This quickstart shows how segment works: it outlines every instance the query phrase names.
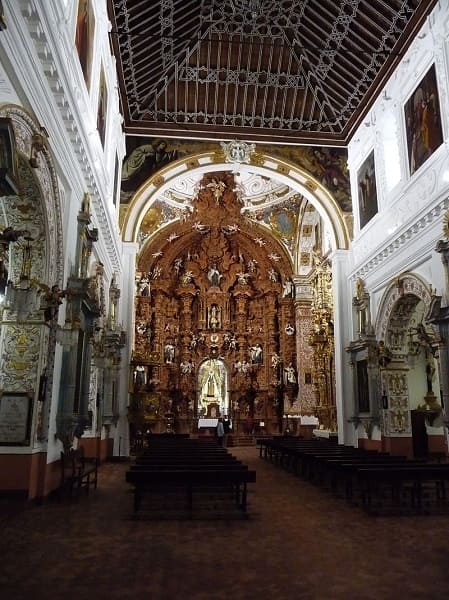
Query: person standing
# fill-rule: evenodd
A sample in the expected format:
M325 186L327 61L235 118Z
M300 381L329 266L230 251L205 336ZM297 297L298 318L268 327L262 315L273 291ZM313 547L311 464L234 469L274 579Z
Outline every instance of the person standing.
M220 417L218 420L216 430L217 441L219 446L223 446L224 438L224 430L223 419Z
M229 415L225 415L223 421L224 434L223 439L223 446L227 448L227 442L229 433L231 432L232 426L231 421L228 416Z

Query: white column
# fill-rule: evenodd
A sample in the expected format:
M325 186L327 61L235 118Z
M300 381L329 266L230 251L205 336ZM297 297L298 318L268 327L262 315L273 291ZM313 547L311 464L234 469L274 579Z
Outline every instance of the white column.
M123 247L121 292L118 321L122 323L123 328L126 332L126 345L122 352L122 360L118 380L118 389L119 419L117 423L114 439L114 443L113 456L129 456L129 447L130 449L128 414L129 394L129 367L134 340L134 308L135 286L135 272L136 258L139 248L138 244L130 242L123 242Z
M352 301L350 285L348 280L349 264L349 252L345 250L337 250L332 255L332 270L334 313L335 372L338 437L338 443L349 445L355 445L354 430L352 423L348 423L348 419L352 416L353 396L352 375L350 365L349 356L345 349L349 343L352 330Z

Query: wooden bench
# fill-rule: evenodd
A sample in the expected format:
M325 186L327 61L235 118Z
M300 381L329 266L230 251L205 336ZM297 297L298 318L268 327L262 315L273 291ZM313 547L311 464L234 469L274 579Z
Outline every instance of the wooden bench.
M148 492L156 490L166 490L168 486L178 486L186 491L186 508L191 516L193 508L193 490L208 486L232 486L235 492L235 500L240 509L245 513L247 508L247 483L256 482L256 472L246 466L230 465L221 465L210 468L198 468L194 466L179 468L168 466L164 468L160 466L153 469L149 466L145 469L129 469L126 474L126 481L134 486L134 511L139 512L143 496Z
M448 489L449 483L449 463L430 462L424 459L411 459L382 452L324 443L320 440L304 441L279 437L269 440L260 440L260 457L291 470L308 480L328 488L336 494L342 489L347 501L360 506L368 512L379 514L398 513L449 512Z
M98 458L85 457L83 447L75 449L70 449L68 453L61 451L61 475L60 492L67 492L72 496L74 491L78 493L83 488L87 495L91 486L97 489L98 477Z
M218 498L229 498L231 505L236 504L241 513L247 513L247 483L256 481L256 472L250 470L225 449L217 446L215 442L211 443L196 439L168 439L156 438L151 440L148 448L135 461L126 474L126 481L134 486L134 512L137 513L141 508L143 498L146 494L152 500L159 495L170 495L180 501L189 518L193 518L194 496L212 508ZM168 513L168 507L164 505L162 510Z
M428 463L424 464L406 463L402 465L395 464L378 466L358 466L355 473L361 496L362 506L368 513L383 514L392 512L399 513L415 513L430 512L434 510L448 512L447 486L449 482L449 463Z

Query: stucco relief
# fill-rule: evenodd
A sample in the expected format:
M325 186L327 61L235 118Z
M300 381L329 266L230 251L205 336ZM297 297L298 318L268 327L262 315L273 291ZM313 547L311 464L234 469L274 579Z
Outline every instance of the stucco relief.
M402 395L407 393L407 381L405 373L396 373L388 373L387 382L388 380L388 388L391 395L398 396Z
M1 375L0 386L2 389L10 391L34 391L37 374L39 351L40 331L38 326L31 327L27 326L11 325L6 329L3 346L3 353L1 361L0 370Z
M397 301L405 295L411 294L423 301L426 309L430 306L431 298L429 285L413 274L406 274L391 283L384 296L379 308L376 323L376 336L378 340L385 340L393 310Z
M97 416L98 418L97 409L97 396L99 388L98 375L99 377L99 369L94 367L91 371L89 386L88 414L90 419L89 428L93 431L95 431L97 427Z
M46 265L47 275L46 281L51 285L56 284L62 285L63 264L62 257L62 217L61 213L58 182L48 149L45 145L39 156L37 169L32 169L28 166L20 169L21 182L31 191L35 198L39 196L45 216L45 225L41 223L41 234L46 236L48 247L48 256L52 256L52 261L48 260ZM33 134L42 133L41 127L20 107L13 105L6 105L0 108L0 117L11 118L13 125L17 148L22 155L22 161L31 156L31 142Z
M407 434L411 433L410 419L408 411L399 408L394 410L390 410L388 413L386 432L387 435L396 434Z
M392 282L384 295L379 308L376 325L376 339L385 341L395 353L397 360L403 360L407 342L404 328L419 301L424 304L425 310L429 307L431 299L430 288L425 282L413 274L408 273ZM407 369L401 370L385 371L382 376L382 393L387 401L387 406L384 406L383 420L382 427L385 435L411 434L411 425L409 408L409 395L407 377Z
M29 232L31 252L31 279L41 284L62 286L63 267L62 236L62 225L58 183L51 157L45 142L31 162L32 137L36 134L42 135L42 128L22 108L14 105L0 106L0 116L10 118L13 124L18 155L21 195L1 198L8 221L2 225ZM46 383L44 395L40 398L41 402L35 403L36 411L32 421L38 424L33 434L33 441L37 437L43 442L51 408L50 403L44 404L52 393L55 346L55 332L44 326L41 312L36 312L31 322L2 324L2 347L0 367L1 377L0 386L6 390L31 392L36 396L41 393L40 383L45 376ZM10 279L15 283L20 275L22 263L23 240L11 245ZM14 313L8 316L14 319Z

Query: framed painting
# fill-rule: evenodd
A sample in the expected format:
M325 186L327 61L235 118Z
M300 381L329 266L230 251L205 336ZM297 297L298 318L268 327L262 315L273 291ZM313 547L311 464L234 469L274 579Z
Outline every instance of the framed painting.
M118 198L119 198L118 191L118 185L120 172L119 171L120 167L120 163L117 153L115 156L114 175L113 196L113 200L114 206L117 206Z
M99 91L99 95L97 115L97 127L102 145L104 148L105 141L107 117L107 91L106 80L104 70L102 66L100 76Z
M369 394L368 375L368 371L367 360L363 359L356 362L357 389L357 393L358 413L366 413L370 412L370 401Z
M17 194L19 190L18 181L18 171L16 145L15 137L11 119L7 118L0 118L0 195L12 195Z
M0 446L25 446L30 444L31 417L32 415L32 398L30 394L22 392L2 392L0 399Z
M169 163L178 158L178 151L168 142L162 139L149 138L136 136L126 136L126 143L127 153L123 162L121 176L121 202L127 202L139 187L154 173L159 169Z
M78 54L81 67L87 87L89 88L92 63L93 44L94 32L94 17L91 2L91 0L79 0L78 5L76 26L75 39L75 44Z
M357 175L358 193L359 212L360 230L377 214L378 210L377 194L375 170L374 151L372 151L360 168Z
M440 108L435 68L433 64L404 105L408 159L410 175L420 168L424 163L443 142Z

